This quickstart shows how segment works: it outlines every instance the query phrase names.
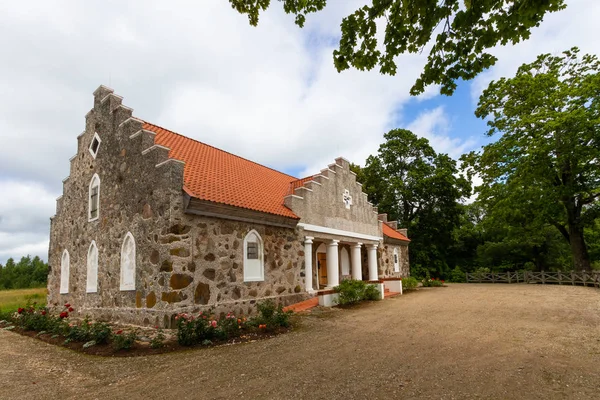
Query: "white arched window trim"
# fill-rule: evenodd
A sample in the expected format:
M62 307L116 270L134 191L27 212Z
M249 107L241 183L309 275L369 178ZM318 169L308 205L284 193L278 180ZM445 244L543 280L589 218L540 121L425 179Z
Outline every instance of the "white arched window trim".
M61 257L60 272L60 294L67 294L69 291L69 285L70 263L70 259L69 252L65 249Z
M400 266L399 253L397 248L395 248L393 252L394 270L394 272L400 272Z
M120 290L124 291L131 290L135 290L136 264L136 248L135 241L131 232L128 232L123 241L121 250L120 267Z
M256 230L252 230L245 236L243 245L244 259L243 268L244 278L244 282L264 281L264 248L262 239Z
M88 250L87 261L86 291L88 293L97 293L98 273L98 249L95 241L92 241Z
M91 180L89 185L88 198L88 220L89 222L97 220L99 218L100 208L100 179L98 175L94 174Z

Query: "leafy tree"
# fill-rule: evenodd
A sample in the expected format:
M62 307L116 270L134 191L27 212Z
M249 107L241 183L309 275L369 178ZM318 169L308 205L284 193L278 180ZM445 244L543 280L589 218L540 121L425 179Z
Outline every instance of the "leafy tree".
M47 282L48 268L48 264L44 262L37 256L32 259L30 256L22 257L18 263L15 263L13 258L9 258L4 266L0 265L0 289L16 289L38 287L45 286Z
M484 146L483 152L470 154L464 158L472 173L477 172L483 180L479 190L481 200L490 206L490 210L513 215L515 219L524 218L539 226L549 224L555 227L570 245L575 270L590 270L590 259L584 237L584 228L593 224L600 214L598 199L600 191L600 64L596 56L588 55L578 58L578 48L573 48L560 56L540 55L534 63L521 65L515 77L493 81L480 97L476 115L484 119L488 118L488 135L501 134L497 142Z
M446 277L450 269L448 262L450 246L453 242L453 230L458 226L463 209L458 202L470 194L470 182L463 176L459 175L455 161L445 154L437 154L425 138L419 138L410 131L402 129L394 129L384 135L386 141L380 147L377 155L368 157L365 168L357 174L363 185L363 189L369 196L370 201L378 205L380 211L388 214L390 220L398 220L401 226L408 228L411 243L409 247L412 273L418 276L430 271L433 276Z
M564 0L422 0L373 0L342 20L340 45L333 55L335 67L339 72L353 67L362 70L370 70L378 66L381 73L393 75L397 73L396 55L422 52L435 34L435 41L429 52L428 61L417 81L411 89L411 94L415 95L424 92L426 85L441 84L441 93L450 95L455 91L457 79L470 80L485 69L495 64L497 59L485 51L499 44L517 43L529 38L531 29L539 25L545 15L566 8ZM307 14L320 11L326 6L327 0L280 0L286 13L296 15L295 21L298 26L303 27ZM271 0L229 0L232 7L242 14L247 14L251 25L256 26L259 20L259 14L270 6ZM378 36L383 38L383 43L378 43ZM384 35L377 34L384 27Z

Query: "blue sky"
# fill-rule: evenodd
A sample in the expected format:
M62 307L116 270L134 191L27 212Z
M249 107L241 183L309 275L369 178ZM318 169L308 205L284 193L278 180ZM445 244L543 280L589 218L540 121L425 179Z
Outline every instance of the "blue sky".
M139 117L204 142L296 176L312 175L341 156L362 165L368 155L377 151L385 132L393 128L404 128L428 139L435 150L457 157L491 140L484 136L485 124L473 116L477 97L490 80L514 74L518 66L543 52L557 53L577 44L583 52L600 53L597 24L600 14L600 3L596 0L569 0L567 10L547 16L541 26L533 30L530 40L513 46L495 48L490 51L500 59L496 66L469 82L461 82L453 97L440 96L434 87L416 99L408 95L426 60L426 54L398 56L398 74L393 77L380 75L377 71L335 71L331 54L337 43L342 18L365 4L366 0L330 1L325 10L308 17L305 29L297 28L275 0L256 28L248 26L247 17L235 13L226 1L161 0L99 1L48 0L43 2L0 2L0 93L0 213L0 263L29 254L47 258L49 219L55 212L55 199L62 194L62 180L69 175L69 159L77 152L76 138L84 129L84 116L92 106L92 92L101 84L110 86Z

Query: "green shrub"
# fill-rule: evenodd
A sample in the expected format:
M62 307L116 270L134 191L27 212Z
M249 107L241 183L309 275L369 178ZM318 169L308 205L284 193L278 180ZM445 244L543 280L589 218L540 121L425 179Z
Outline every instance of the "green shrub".
M126 350L131 348L137 338L136 334L134 332L124 333L120 330L115 333L112 337L113 349L118 350L124 349Z
M343 305L347 305L357 303L364 300L366 288L367 286L365 282L361 280L348 279L342 281L335 289L338 294L338 304Z
M354 304L364 300L380 300L380 293L376 286L377 285L369 284L361 280L348 279L341 282L335 289L338 294L338 298L337 303L340 305L345 305Z
M162 330L162 329L157 328L157 332L155 336L151 339L150 344L151 349L156 349L164 347L164 344L165 336Z
M90 340L94 341L98 344L108 343L112 335L111 327L107 323L101 322L93 322L89 327L89 336Z
M416 278L412 277L404 277L406 278L402 278L402 286L404 291L416 289L418 285L418 282Z
M283 311L283 307L281 304L277 305L271 298L258 303L257 308L258 314L255 318L251 318L250 324L255 326L266 325L266 330L273 330L279 327L289 327L290 323L289 321L293 312L289 311L287 312Z
M465 274L459 266L456 266L451 272L451 274L450 281L453 282L457 283L461 283L466 281Z
M380 300L381 298L381 294L377 288L376 285L370 284L368 284L365 289L364 298L366 300Z

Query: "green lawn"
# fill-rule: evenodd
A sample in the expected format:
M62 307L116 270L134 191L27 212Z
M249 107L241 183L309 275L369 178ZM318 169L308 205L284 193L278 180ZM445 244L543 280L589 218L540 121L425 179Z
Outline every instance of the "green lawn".
M6 312L15 311L20 307L24 307L29 300L30 303L37 302L38 306L46 304L46 288L35 288L33 289L0 290L0 311Z

